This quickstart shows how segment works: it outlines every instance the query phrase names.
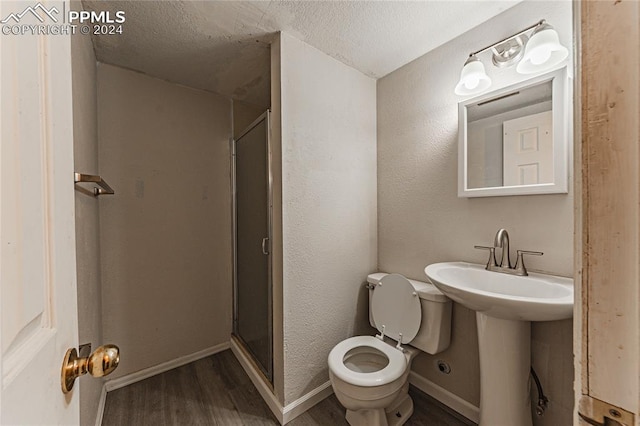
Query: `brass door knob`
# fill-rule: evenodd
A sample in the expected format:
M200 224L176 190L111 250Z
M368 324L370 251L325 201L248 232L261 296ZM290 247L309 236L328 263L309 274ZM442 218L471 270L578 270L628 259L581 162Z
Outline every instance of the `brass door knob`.
M68 349L65 355L62 367L61 382L62 390L65 394L71 391L75 383L75 379L89 372L93 377L102 377L108 375L116 369L119 363L119 349L116 345L108 344L99 347L87 357L78 357L78 353L75 348Z
M116 345L108 344L99 347L88 357L87 368L88 372L94 377L102 377L108 375L116 369L119 363L119 349Z

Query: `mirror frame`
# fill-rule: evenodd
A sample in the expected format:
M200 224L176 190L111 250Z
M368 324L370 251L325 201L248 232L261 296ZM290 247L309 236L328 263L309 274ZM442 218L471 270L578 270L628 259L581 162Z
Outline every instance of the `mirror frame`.
M569 131L571 122L569 114L570 110L568 91L570 87L567 66L558 69L470 99L458 103L458 197L482 197L568 193L569 171L569 151L571 143ZM552 99L554 171L554 182L541 184L478 188L468 188L467 159L467 106L505 95L511 92L528 88L548 81L552 81Z

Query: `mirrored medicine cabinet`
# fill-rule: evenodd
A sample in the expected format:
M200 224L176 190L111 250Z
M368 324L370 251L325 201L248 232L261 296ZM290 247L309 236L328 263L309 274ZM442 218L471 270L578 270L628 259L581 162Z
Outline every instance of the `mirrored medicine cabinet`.
M568 193L569 149L570 145L569 134L570 125L567 68L557 70L459 103L458 197L479 197L563 193Z

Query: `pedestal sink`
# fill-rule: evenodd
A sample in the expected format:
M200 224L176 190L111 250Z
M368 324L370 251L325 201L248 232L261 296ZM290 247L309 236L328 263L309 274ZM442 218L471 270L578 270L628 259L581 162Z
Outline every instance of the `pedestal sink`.
M573 318L573 279L533 273L526 277L487 271L484 266L461 262L447 262L429 265L425 269L425 273L432 283L451 299L476 312L479 345L481 390L480 413L480 426L532 426L532 420L530 404L529 381L531 342L531 321L549 321Z

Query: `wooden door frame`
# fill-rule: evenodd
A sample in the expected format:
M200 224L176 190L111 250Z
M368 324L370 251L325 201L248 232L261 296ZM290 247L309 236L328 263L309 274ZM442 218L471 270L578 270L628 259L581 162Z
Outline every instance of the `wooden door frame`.
M575 196L575 264L576 302L574 314L575 392L574 424L581 424L577 413L601 402L622 409L624 415L636 416L629 424L640 426L640 157L640 24L640 3L631 0L574 2L574 21L576 62L574 180Z

